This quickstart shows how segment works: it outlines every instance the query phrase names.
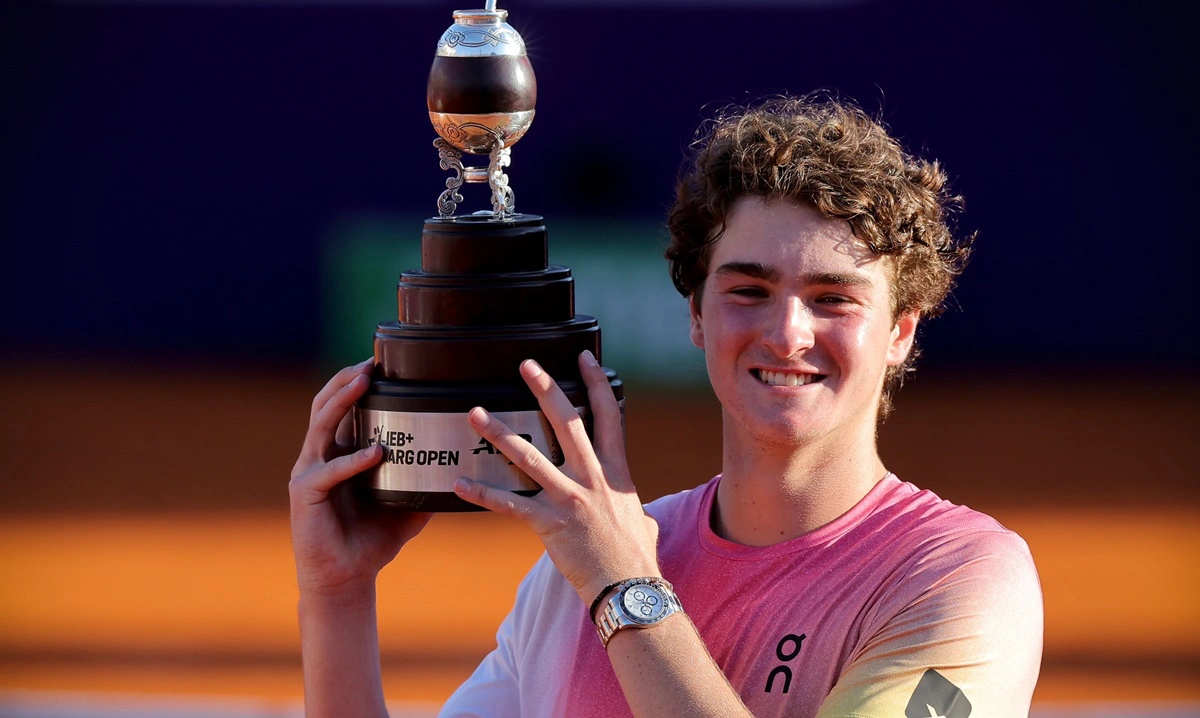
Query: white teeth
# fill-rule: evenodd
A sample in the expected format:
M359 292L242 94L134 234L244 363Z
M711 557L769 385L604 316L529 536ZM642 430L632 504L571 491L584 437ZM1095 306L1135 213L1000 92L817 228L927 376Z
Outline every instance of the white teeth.
M799 386L806 385L813 382L817 376L810 374L789 373L765 370L758 370L757 373L761 381L769 385L776 386Z

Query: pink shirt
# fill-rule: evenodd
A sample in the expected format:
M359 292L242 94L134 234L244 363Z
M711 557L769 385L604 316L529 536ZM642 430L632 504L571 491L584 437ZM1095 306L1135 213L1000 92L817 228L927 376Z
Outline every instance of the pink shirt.
M814 532L770 547L748 547L715 536L709 521L718 478L699 488L657 500L647 507L660 523L659 564L719 666L755 716L955 718L1026 716L1040 664L1042 633L1041 592L1032 559L1024 540L986 515L955 505L888 475L846 514ZM446 704L442 716L630 716L616 677L580 599L544 555L520 586L515 607L497 633L498 646Z

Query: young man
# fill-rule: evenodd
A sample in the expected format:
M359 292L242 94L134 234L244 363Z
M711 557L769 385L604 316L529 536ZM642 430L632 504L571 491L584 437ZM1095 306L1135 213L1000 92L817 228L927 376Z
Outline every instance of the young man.
M946 716L1026 716L1040 661L1042 618L1037 576L1025 542L993 520L905 483L887 471L876 450L875 432L912 360L918 320L936 314L970 246L951 237L944 214L953 202L938 166L911 157L861 110L839 102L784 98L715 122L670 213L672 244L667 253L676 287L690 300L692 341L702 350L723 414L723 462L721 475L698 488L641 506L625 461L619 412L601 370L586 352L579 360L595 416L595 443L553 380L532 361L519 368L562 443L567 463L557 468L481 408L470 412L471 425L544 487L530 499L464 480L455 488L463 498L528 523L548 550L521 585L514 609L500 628L497 647L444 707L443 715L514 716ZM307 705L311 715L384 715L374 609L374 577L429 517L355 517L339 485L379 459L377 447L350 454L335 432L367 385L365 364L340 372L315 399L309 433L291 483L294 540L299 572Z

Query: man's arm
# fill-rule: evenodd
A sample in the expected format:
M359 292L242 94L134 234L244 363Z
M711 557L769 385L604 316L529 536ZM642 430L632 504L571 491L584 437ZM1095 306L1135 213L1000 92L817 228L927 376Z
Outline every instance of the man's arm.
M357 503L346 480L381 461L379 446L354 451L349 420L350 407L367 391L372 364L370 360L337 373L314 398L308 431L289 484L292 537L300 595L299 608L307 715L345 718L386 716L381 680L374 584L379 571L396 556L402 546L422 529L431 516L427 514L389 514Z
M302 594L299 605L299 616L303 662L305 706L307 716L354 716L386 718L387 714L382 686L374 584L359 590L333 595Z
M647 630L627 629L614 634L607 648L609 657L626 698L635 716L685 715L690 716L751 716L748 710L709 654L694 626L684 613L679 613L668 618L661 624Z

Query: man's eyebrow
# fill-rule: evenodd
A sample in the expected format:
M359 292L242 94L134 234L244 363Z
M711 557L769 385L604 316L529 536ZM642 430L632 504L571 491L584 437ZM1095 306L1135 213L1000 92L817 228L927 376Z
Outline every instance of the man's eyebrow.
M778 269L757 262L733 261L722 264L712 273L717 276L728 275L741 275L774 283L781 279L781 274Z
M719 266L713 273L718 276L733 275L739 275L774 283L781 281L782 273L777 268L757 262L739 261L732 261ZM874 285L868 277L859 274L831 272L818 272L801 275L801 279L804 285L855 287L868 288Z
M814 273L801 276L803 283L807 285L856 287L867 288L873 286L873 282L867 277L859 274L845 273Z

